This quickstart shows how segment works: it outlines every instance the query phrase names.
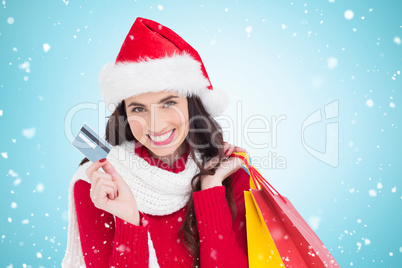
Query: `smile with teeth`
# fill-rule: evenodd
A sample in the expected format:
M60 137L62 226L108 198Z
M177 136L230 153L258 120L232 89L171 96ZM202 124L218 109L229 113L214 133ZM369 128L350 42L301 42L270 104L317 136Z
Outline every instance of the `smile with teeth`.
M154 137L156 136L148 135L153 141L158 143L166 141L172 134L174 130L174 129L165 134L160 136Z

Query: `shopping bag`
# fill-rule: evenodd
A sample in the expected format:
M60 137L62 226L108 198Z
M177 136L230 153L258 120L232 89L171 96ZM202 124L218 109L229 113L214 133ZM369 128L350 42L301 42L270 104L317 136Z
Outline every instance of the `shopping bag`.
M246 220L247 239L248 249L248 257L249 267L284 267L284 265L280 255L266 226L260 212L259 208L255 205L252 194L249 192L245 192Z
M248 247L249 267L291 267L298 268L307 267L301 257L292 241L289 237L275 212L266 199L262 191L256 189L256 182L252 180L252 176L250 176L250 182L251 188L250 192L245 192L246 219L247 241ZM248 168L244 169L249 173Z
M249 267L267 267L273 265L272 267L339 267L338 264L325 246L315 233L304 220L287 198L281 195L265 180L257 169L251 165L251 161L247 153L235 152L235 156L243 160L244 163L243 168L247 171L250 176L250 191L245 191L246 217L246 223L249 258Z

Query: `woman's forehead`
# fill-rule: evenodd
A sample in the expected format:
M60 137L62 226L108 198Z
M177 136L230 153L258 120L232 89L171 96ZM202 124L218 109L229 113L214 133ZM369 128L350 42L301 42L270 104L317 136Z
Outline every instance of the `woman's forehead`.
M151 92L145 93L138 95L132 96L124 100L128 104L131 102L136 102L144 104L147 104L158 103L162 100L169 97L182 98L186 98L181 96L175 92L168 92L164 91L160 92L154 93Z

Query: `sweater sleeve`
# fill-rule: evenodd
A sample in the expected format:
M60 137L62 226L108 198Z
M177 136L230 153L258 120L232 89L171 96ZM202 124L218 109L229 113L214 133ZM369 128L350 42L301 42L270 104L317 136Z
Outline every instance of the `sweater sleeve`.
M193 199L200 241L200 259L201 267L248 267L247 243L244 195L244 192L250 189L249 176L241 167L238 171L232 174L232 178L227 178L232 180L232 186L237 212L235 220L233 223L230 209L225 197L225 186L219 186L196 192L193 193Z
M148 227L143 223L147 220L145 215L140 212L140 226L133 225L117 217L115 221L113 215L103 210L96 208L91 199L89 194L90 190L90 183L79 179L74 186L74 195L81 245L85 262L87 267L139 267L144 268L149 266L148 237Z

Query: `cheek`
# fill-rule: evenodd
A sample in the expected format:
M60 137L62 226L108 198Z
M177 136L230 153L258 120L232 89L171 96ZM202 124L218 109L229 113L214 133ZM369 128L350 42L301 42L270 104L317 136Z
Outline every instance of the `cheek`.
M181 107L175 107L175 109L174 110L173 108L169 114L168 118L170 118L170 121L179 127L185 127L188 123L188 110Z
M129 122L131 123L129 124L132 131L135 132L141 132L142 128L142 126L139 122L135 121L131 121L133 122Z
M144 129L147 129L147 125L146 120L139 116L129 116L128 118L128 122L132 132L134 135L137 134L142 134L144 131Z

